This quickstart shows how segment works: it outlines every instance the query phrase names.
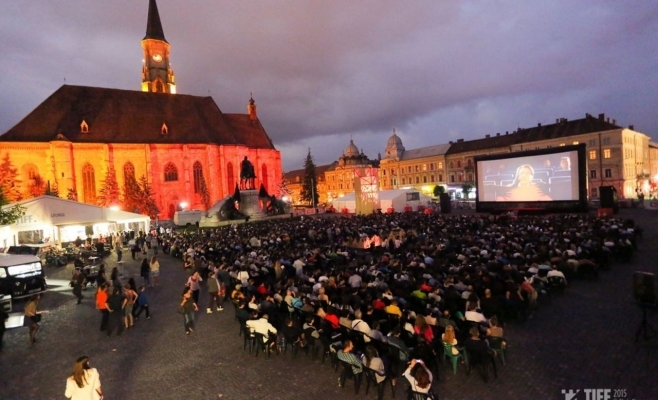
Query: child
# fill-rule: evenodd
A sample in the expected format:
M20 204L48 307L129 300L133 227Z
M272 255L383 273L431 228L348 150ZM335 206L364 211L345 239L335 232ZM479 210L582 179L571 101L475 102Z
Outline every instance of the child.
M146 313L146 319L150 319L150 315L147 296L146 291L146 286L142 284L139 288L139 293L137 299L137 303L138 307L135 316L136 320L144 309Z

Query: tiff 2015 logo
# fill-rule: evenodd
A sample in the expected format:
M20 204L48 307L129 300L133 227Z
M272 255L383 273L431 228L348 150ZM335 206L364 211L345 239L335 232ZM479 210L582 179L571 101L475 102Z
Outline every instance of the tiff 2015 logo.
M606 400L625 399L627 395L625 389L615 389L614 391L611 389L583 389L582 392L585 393L585 400ZM582 391L580 390L561 390L565 400L576 400L577 395Z

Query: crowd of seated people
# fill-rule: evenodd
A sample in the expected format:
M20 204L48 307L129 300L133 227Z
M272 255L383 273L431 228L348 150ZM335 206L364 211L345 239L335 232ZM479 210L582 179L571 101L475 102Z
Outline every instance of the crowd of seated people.
M501 338L504 347L502 323L526 318L552 290L552 282L556 280L565 285L574 278L595 276L599 269L608 267L612 259L631 257L640 231L631 220L601 219L586 215L529 216L525 217L472 215L442 216L415 214L388 214L355 217L311 218L240 225L169 235L164 238L173 254L186 259L190 269L216 268L230 277L231 287L227 292L236 305L236 320L261 336L267 351L294 349L348 363L356 376L369 368L382 373L374 375L379 383L386 376L393 385L411 361L412 370L404 375L416 391L429 390L430 372L444 356L444 342L454 345L451 351L476 353L488 345L487 337ZM367 250L351 247L354 242L374 235L381 236L383 246Z

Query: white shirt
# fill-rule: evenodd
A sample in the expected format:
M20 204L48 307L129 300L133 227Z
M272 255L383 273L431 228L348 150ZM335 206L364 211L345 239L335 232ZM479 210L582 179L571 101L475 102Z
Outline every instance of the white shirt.
M487 321L483 314L479 313L475 311L467 311L465 314L465 318L467 321L478 322L482 322L486 323Z
M554 269L547 273L547 277L551 277L555 276L560 277L566 280L566 278L564 274L561 271Z
M98 371L95 368L91 368L85 371L85 379L86 383L84 387L80 388L74 380L73 377L68 377L66 386L65 397L74 400L97 400L101 398L97 391L101 389L101 385Z
M265 343L268 339L269 331L276 334L277 332L276 328L273 327L266 318L261 318L257 320L250 320L246 321L246 324L253 332L261 334L264 336Z

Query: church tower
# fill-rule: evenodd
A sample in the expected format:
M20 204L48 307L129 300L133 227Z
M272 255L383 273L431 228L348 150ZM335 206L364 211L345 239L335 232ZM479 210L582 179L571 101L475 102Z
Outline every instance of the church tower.
M169 93L176 94L175 76L170 64L170 46L165 38L157 6L156 0L149 0L149 5L146 35L141 43L143 50L144 63L142 73L142 91L149 92Z

